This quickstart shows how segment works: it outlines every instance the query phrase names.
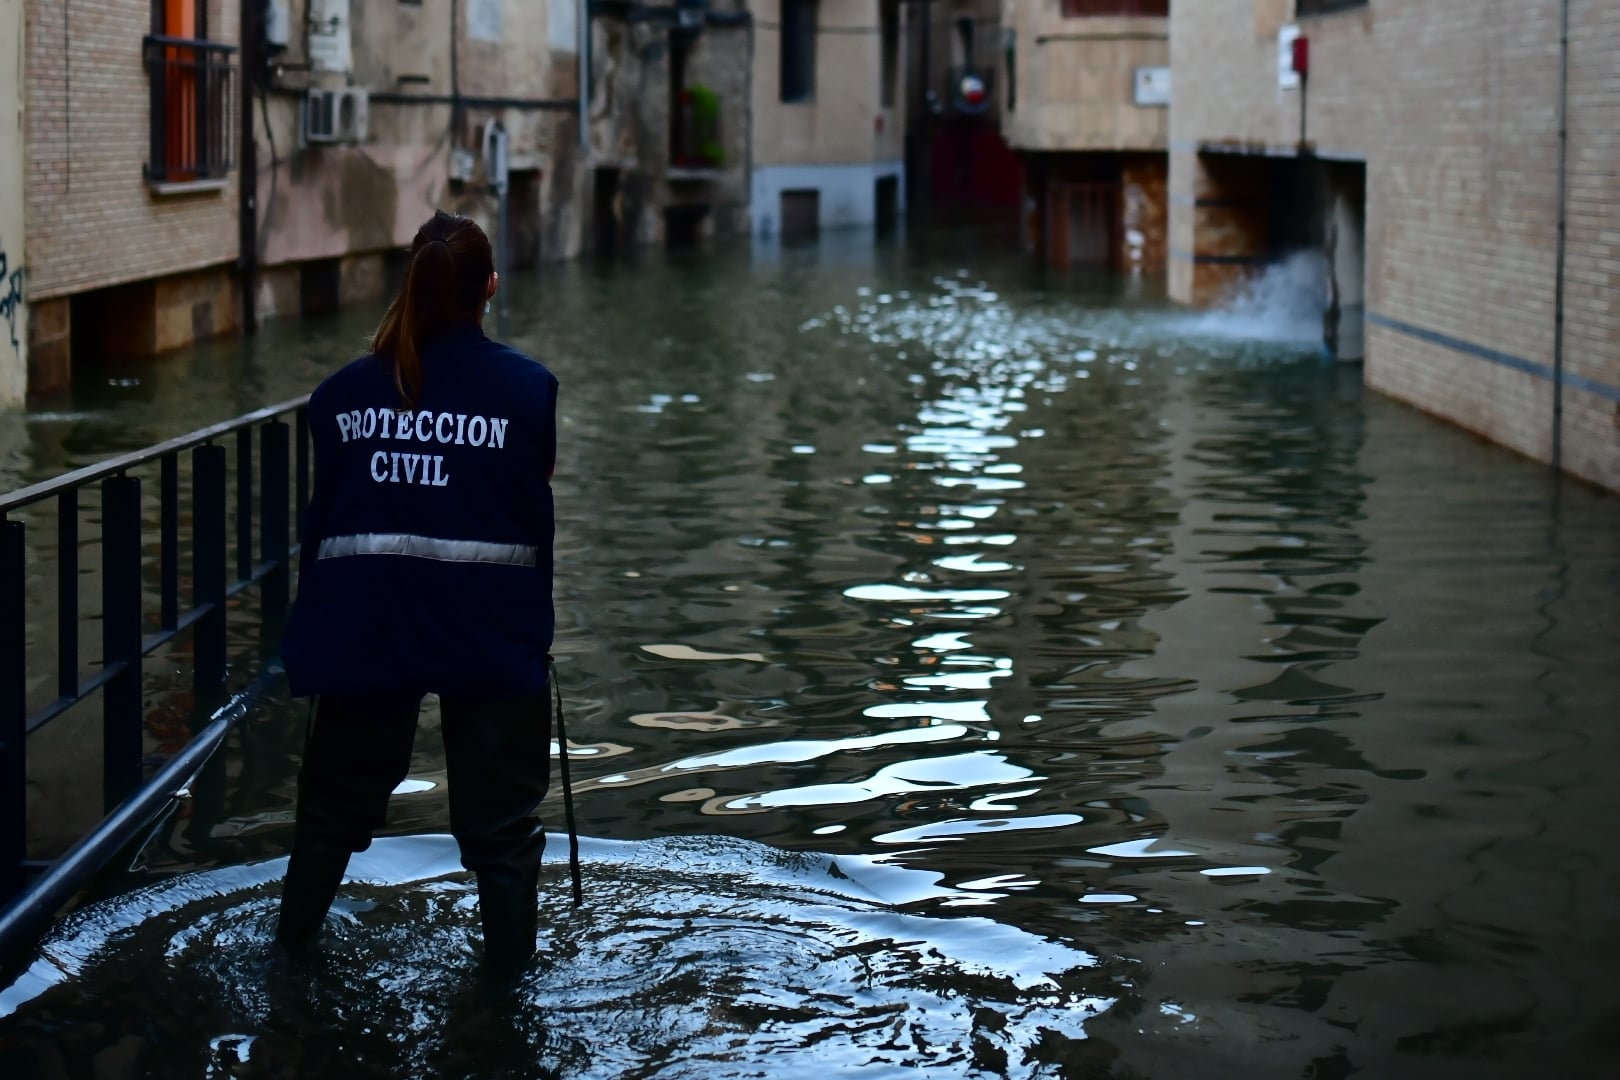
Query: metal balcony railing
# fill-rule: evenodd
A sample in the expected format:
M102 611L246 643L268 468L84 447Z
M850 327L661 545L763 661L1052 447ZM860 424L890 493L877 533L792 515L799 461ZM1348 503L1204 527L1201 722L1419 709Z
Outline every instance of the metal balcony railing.
M144 39L144 54L150 82L150 144L147 178L150 182L170 184L223 179L234 165L233 138L237 88L236 47L200 40L153 35Z
M312 475L305 396L0 496L0 971L9 964L65 901L156 815L212 752L269 681L262 671L247 691L226 702L228 602L255 585L266 625L283 617L288 607L295 527L300 533ZM28 736L96 695L101 699L103 822L54 861L29 861ZM183 748L147 775L143 658L189 632L198 716ZM80 577L100 571L102 658L86 678L80 656ZM29 671L29 627L47 627L55 616L56 670ZM41 588L39 564L50 562L50 544L29 553L29 519L46 524L55 516L55 589ZM141 474L158 473L156 506L143 499ZM29 688L49 689L53 673L55 696L29 711ZM99 528L99 543L80 545L81 520ZM99 565L80 566L86 547ZM235 495L230 490L228 463L234 465ZM80 498L97 487L100 498ZM234 553L229 518L234 509Z

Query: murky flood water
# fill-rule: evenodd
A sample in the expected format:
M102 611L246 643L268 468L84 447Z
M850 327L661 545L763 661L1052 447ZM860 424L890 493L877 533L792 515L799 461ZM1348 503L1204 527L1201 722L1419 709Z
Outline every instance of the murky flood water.
M549 850L545 953L506 1020L476 993L476 896L448 841L442 751L431 709L387 837L355 862L314 976L279 970L266 954L303 730L303 707L279 701L247 723L100 901L65 921L24 979L0 994L0 1071L9 1076L382 1076L1497 1077L1606 1075L1620 1053L1620 789L1613 774L1620 753L1620 503L1360 389L1360 370L1329 366L1261 312L1234 319L1176 312L1143 285L1040 280L975 234L932 234L874 252L831 239L817 250L599 270L563 267L517 284L515 341L547 359L563 380L556 643L573 740L588 905L569 908L561 838ZM7 486L296 394L354 351L375 312L329 323L271 327L250 349L224 344L82 387L71 407L0 421Z

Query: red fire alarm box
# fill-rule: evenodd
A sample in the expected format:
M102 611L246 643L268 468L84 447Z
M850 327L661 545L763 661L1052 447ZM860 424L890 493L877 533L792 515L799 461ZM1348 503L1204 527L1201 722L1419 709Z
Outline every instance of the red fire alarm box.
M1310 42L1308 38L1302 35L1292 41L1292 70L1302 76L1308 76L1310 67Z

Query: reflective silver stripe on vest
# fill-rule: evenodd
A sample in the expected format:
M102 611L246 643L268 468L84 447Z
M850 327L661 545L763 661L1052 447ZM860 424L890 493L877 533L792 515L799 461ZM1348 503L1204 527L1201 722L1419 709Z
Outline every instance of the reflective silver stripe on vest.
M479 563L533 567L537 565L538 550L535 546L437 538L408 534L359 534L327 538L321 542L317 557L321 560L359 555L400 555L454 563Z

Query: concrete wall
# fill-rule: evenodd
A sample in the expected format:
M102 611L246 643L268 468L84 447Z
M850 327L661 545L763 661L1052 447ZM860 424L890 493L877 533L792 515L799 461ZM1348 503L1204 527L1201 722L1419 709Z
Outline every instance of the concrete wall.
M28 325L25 298L27 254L24 229L24 149L23 134L25 69L23 0L0 0L0 407L19 405L26 394Z
M815 83L811 101L784 104L780 99L781 0L756 0L752 7L756 20L752 101L754 127L753 162L756 168L783 165L838 165L901 161L904 153L904 129L900 72L905 68L903 54L896 65L893 104L883 104L879 5L873 0L818 0Z
M1305 139L1319 158L1366 161L1366 376L1368 384L1541 460L1551 455L1556 271L1560 0L1481 5L1475 0L1376 0L1371 4L1298 21L1313 45ZM1213 173L1233 169L1215 150L1251 155L1256 176L1265 176L1267 155L1294 155L1300 135L1300 92L1279 87L1277 29L1293 17L1293 0L1204 0L1172 6L1171 50L1176 102L1171 119L1171 291L1180 300L1203 302L1214 297L1220 231L1243 232L1232 206L1245 195ZM1609 0L1570 0L1568 244L1565 317L1564 464L1579 476L1620 490L1620 320L1614 308L1620 270L1612 208L1620 201L1620 67L1620 6Z
M1003 0L1002 24L1013 31L1016 78L1016 107L1007 112L1003 94L1003 133L1014 149L1034 151L1085 150L1164 150L1168 138L1168 108L1134 104L1134 69L1170 64L1169 21L1162 18L1064 17L1061 0Z
M815 190L819 198L818 228L825 229L874 225L880 219L876 196L877 182L883 178L893 178L896 184L896 211L904 210L903 161L838 165L783 165L755 168L752 178L752 218L756 237L775 237L782 231L781 208L783 192Z

